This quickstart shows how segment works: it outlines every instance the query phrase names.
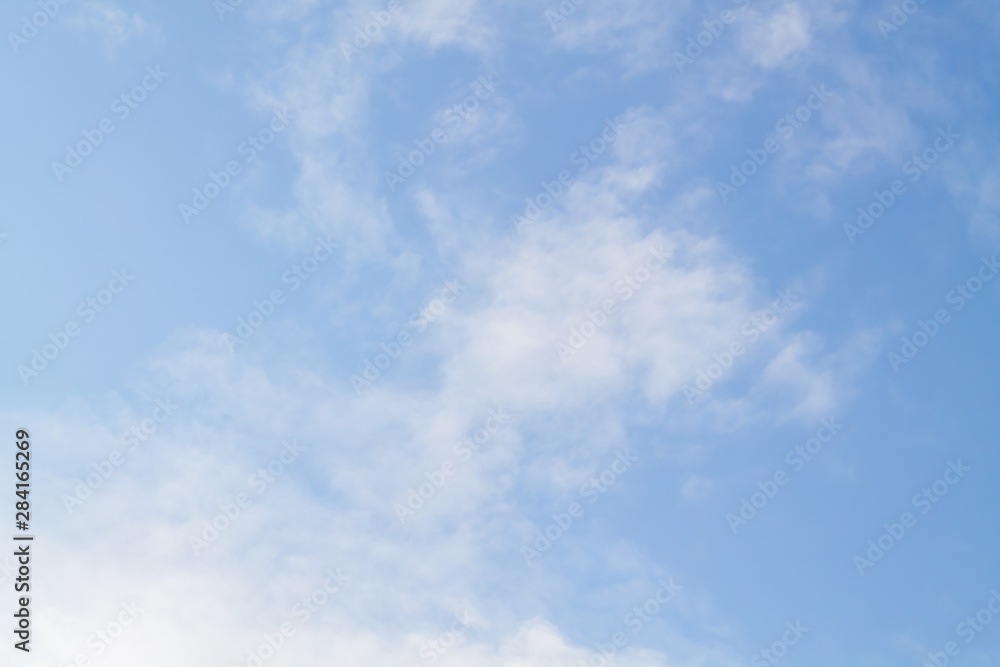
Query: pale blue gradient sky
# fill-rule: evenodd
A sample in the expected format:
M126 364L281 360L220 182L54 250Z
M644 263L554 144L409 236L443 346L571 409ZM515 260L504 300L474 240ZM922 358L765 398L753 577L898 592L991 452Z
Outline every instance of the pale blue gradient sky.
M428 645L462 616L469 626L436 665L577 667L620 631L629 639L614 661L630 667L750 665L797 620L810 629L781 664L919 666L954 639L962 650L950 665L985 665L1000 660L1000 635L989 625L967 645L956 628L1000 587L996 525L999 282L989 281L960 310L954 294L1000 246L997 7L988 2L920 3L904 24L883 36L878 21L892 19L893 3L781 1L694 3L586 0L553 28L538 2L471 0L401 0L369 45L346 58L343 47L389 3L246 0L221 20L212 4L71 0L16 53L8 38L40 5L19 0L0 7L3 160L0 164L3 344L0 425L33 430L36 454L33 498L38 536L37 651L14 664L69 664L81 653L100 665L236 665L337 567L352 579L265 664L428 665ZM145 608L140 620L101 656L86 640L133 599ZM908 510L916 525L862 577L853 560ZM789 481L735 536L725 517L780 470ZM241 492L253 502L209 547L196 555L189 540ZM529 567L520 549L576 501L583 514ZM887 357L941 308L949 322L897 373ZM204 211L186 223L178 209L232 160L240 171ZM851 243L845 230L897 178L907 187L878 222ZM61 182L52 166L106 118L116 128ZM726 202L716 186L775 135L782 144ZM746 349L697 401L687 402L683 389L735 342ZM282 302L233 353L222 338L276 289ZM394 509L447 461L456 472L403 524ZM609 299L617 306L584 346L563 362L556 348ZM912 500L958 460L971 469L924 515ZM844 427L801 471L785 458L832 418ZM656 593L663 579L683 588L635 634L625 615ZM639 457L592 505L583 487L627 448ZM727 8L733 19L682 72L673 57ZM125 461L72 513L65 499L117 449ZM247 480L293 439L305 450L261 492ZM445 136L395 191L384 176L440 128ZM789 139L774 128L823 84L832 94ZM454 449L500 407L510 417L467 462ZM35 377L19 373L49 341L73 321L81 330ZM362 393L350 381L403 333L410 342ZM125 119L111 106L158 66L167 76ZM151 416L159 398L179 406L133 452L121 436ZM134 279L91 321L79 307L124 269ZM802 301L755 337L743 329L787 289ZM520 232L513 220L565 170L571 183ZM940 128L960 135L918 179L904 164L933 144ZM653 246L669 257L627 300L619 283L645 263ZM286 110L293 118L253 160L241 145ZM617 117L622 131L600 154L582 160L580 152ZM294 290L292 278L321 241L337 245ZM435 301L454 280L461 287L449 303Z

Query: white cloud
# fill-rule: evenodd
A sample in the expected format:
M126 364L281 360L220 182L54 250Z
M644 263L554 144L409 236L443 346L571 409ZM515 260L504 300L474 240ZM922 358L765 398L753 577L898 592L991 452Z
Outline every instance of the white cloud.
M565 49L598 54L619 54L627 72L633 73L662 68L672 64L669 57L670 50L676 46L671 43L670 35L679 27L678 17L685 15L688 3L652 3L641 0L622 0L613 3L601 2L586 2L576 8L575 12L567 17L559 13L560 2L536 5L546 31L552 30L554 43ZM577 6L568 0L562 6ZM552 19L551 16L558 16L564 20ZM545 11L554 12L546 18Z
M432 50L449 45L459 46L473 52L488 53L496 46L496 35L487 12L479 0L409 0L400 15L400 35L413 43L427 47Z
M763 15L751 9L742 27L740 43L743 54L764 69L771 69L792 64L796 56L811 44L810 17L806 10L797 2L789 2L784 4L769 15Z
M44 659L67 662L119 601L137 600L148 612L103 661L111 666L143 660L146 665L232 663L282 623L294 603L317 586L327 568L340 567L354 579L279 655L286 664L313 664L334 650L345 664L392 665L419 661L419 648L447 628L450 613L467 606L483 620L439 660L442 665L577 665L586 654L539 612L538 594L558 583L527 569L522 585L506 593L494 586L533 530L533 509L515 501L513 479L559 503L602 467L624 438L628 415L678 400L679 389L761 301L748 269L717 241L679 229L668 230L633 212L633 202L675 167L669 155L673 141L656 111L635 111L606 165L583 176L548 217L525 232L473 246L458 269L470 290L413 350L438 370L417 388L399 385L407 361L358 399L345 377L326 377L309 358L319 355L306 338L281 348L268 345L270 336L297 335L274 328L259 330L249 347L231 356L217 332L177 332L142 380L148 394L169 396L181 406L177 415L70 517L57 500L40 509L52 517L46 571L57 572L53 595L39 603L39 632L62 630L63 643L40 649ZM94 460L118 445L116 433L139 418L112 396L104 406L77 406L65 415L22 415L17 422L38 424L35 435L62 464L43 482L45 498L60 499ZM511 414L509 425L404 527L391 508L435 466L497 405ZM831 367L815 372L799 338L791 336L768 367L767 379L804 395L808 413L838 400ZM670 631L678 658L630 648L619 657L620 664L649 667L684 661L693 665L733 665L737 662L729 650L706 650ZM187 540L241 491L254 502L201 556L194 556ZM561 363L555 345L586 320L586 311L612 297L621 307L573 357ZM258 498L246 478L276 456L282 440L293 436L308 452ZM614 285L648 261L651 246L670 257L626 302ZM462 197L437 192L441 237L449 234L447 210ZM622 547L594 541L586 546L594 558ZM622 574L638 585L646 575L629 570ZM700 497L707 486L686 486L688 496ZM701 199L682 194L680 200L699 207ZM288 356L268 356L276 349L296 350Z
M92 0L83 4L79 13L75 18L75 23L80 27L97 33L108 59L113 58L117 52L128 45L133 39L151 34L151 26L138 14L130 15L111 0Z
M368 392L356 397L346 375L326 372L323 317L264 328L234 357L216 331L186 330L174 333L140 381L149 395L170 395L182 410L71 516L53 499L44 509L52 519L45 559L53 593L39 602L39 631L62 638L39 649L40 658L67 665L118 603L135 599L148 611L102 660L106 665L235 664L283 621L294 603L319 585L326 569L341 567L353 581L280 652L273 665L338 662L379 667L420 662L420 647L449 627L451 614L468 609L475 619L467 635L441 657L438 665L576 667L592 648L576 645L550 618L544 596L559 586L541 567L501 587L543 507L567 499L629 439L628 423L636 414L731 428L766 418L811 420L838 407L872 346L866 338L830 352L820 336L783 321L699 409L682 414L682 387L739 335L740 325L774 298L745 259L707 230L719 215L710 190L685 183L691 158L680 146L702 131L701 110L688 105L630 110L615 146L521 235L489 201L435 179L413 185L417 223L424 225L433 252L422 258L403 248L372 150L371 95L380 75L399 66L400 44L432 51L452 45L482 59L482 72L493 56L496 27L476 0L414 0L375 44L348 63L338 44L378 4L353 3L324 40L290 48L285 64L255 84L249 95L257 108L288 107L298 112L289 140L298 165L290 208L249 208L244 221L263 238L293 246L321 231L335 235L351 268L370 263L409 277L443 256L470 290ZM143 415L113 395L96 405L72 403L59 414L17 415L17 423L33 423L57 465L38 483L50 500L72 492L77 477L118 445L118 433ZM555 42L566 49L620 53L632 72L670 64L663 37L674 25L665 4L586 5L556 31ZM403 527L393 508L496 406L510 413L510 423ZM797 3L751 24L742 43L762 69L790 66L810 43L810 16ZM670 646L669 655L629 647L616 661L629 667L741 664L722 639L703 647L666 618L656 644ZM455 138L466 166L488 163L496 140L520 122L503 89ZM594 561L616 561L630 591L648 583L644 558L636 544L581 539ZM200 556L194 556L187 540L239 493L250 493L254 503ZM285 438L296 438L308 452L258 498L248 486L248 476L275 456ZM874 82L860 137L844 136L831 161L842 167L878 137L880 102ZM89 5L111 43L122 46L146 27L110 3ZM563 361L556 344L570 345L595 310L611 299L615 305L576 352ZM748 99L760 83L752 75L726 84L709 74L724 99ZM687 475L679 493L693 503L711 498L714 481ZM701 598L680 612L694 625L725 625ZM322 298L358 307L345 287L329 284ZM313 2L282 4L278 17L312 12ZM408 376L407 363L430 369L421 379ZM646 262L666 257L654 271Z

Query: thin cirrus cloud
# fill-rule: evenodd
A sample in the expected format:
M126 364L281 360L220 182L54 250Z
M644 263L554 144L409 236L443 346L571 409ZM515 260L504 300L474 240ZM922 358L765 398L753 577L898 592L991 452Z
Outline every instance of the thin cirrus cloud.
M90 1L82 3L72 19L74 26L96 36L107 58L112 59L132 41L138 39L148 38L154 34L153 27L137 13L131 15L116 3L108 1Z
M481 0L256 3L245 0L220 17L210 4L158 14L141 4L81 3L73 24L101 40L99 59L168 61L172 79L65 184L45 182L26 222L0 228L6 271L38 276L24 258L48 244L74 261L53 261L30 306L7 294L3 305L32 325L10 332L12 369L48 340L45 328L72 315L81 274L128 261L135 285L25 389L10 372L4 424L30 424L38 449L33 491L38 514L37 664L248 665L590 665L729 667L787 650L787 662L917 664L991 586L992 540L965 532L967 517L983 515L993 461L981 412L959 405L989 404L991 284L898 374L884 357L995 249L997 204L989 85L927 21L938 14L973 29L964 9L923 7L885 41L877 29L878 12L847 3L727 1L707 8L642 2L493 3ZM971 474L862 579L850 562L944 462L960 454L975 462ZM286 108L294 119L189 226L178 223L176 201L231 157L243 134ZM927 171L856 244L841 229L903 173L900 165L949 124L968 137ZM787 454L833 418L844 431L734 535L725 517L765 491ZM764 159L760 148L821 84L833 93ZM319 238L336 251L293 290L285 272L304 267ZM51 233L64 203L95 227ZM60 109L60 137L90 122ZM182 23L213 37L180 49ZM697 55L686 54L689 37L718 30ZM746 176L729 200L718 194L735 169ZM254 332L233 349L223 338L242 326ZM809 627L800 643L783 645L789 627ZM654 597L665 581L680 587L667 603ZM986 636L970 652L985 660L993 650ZM727 9L734 21L706 26Z

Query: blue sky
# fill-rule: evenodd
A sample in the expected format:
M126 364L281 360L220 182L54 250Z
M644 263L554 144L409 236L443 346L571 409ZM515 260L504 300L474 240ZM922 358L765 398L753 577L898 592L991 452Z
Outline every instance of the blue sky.
M995 503L997 406L1000 197L997 49L1000 15L992 3L747 1L732 2L405 0L394 2L293 0L185 3L15 0L0 7L5 160L0 163L3 343L0 424L32 431L36 633L30 657L4 644L11 665L286 665L599 667L607 654L624 667L991 665L1000 660L1000 630L986 621L1000 605ZM0 560L4 609L13 609L10 563Z

